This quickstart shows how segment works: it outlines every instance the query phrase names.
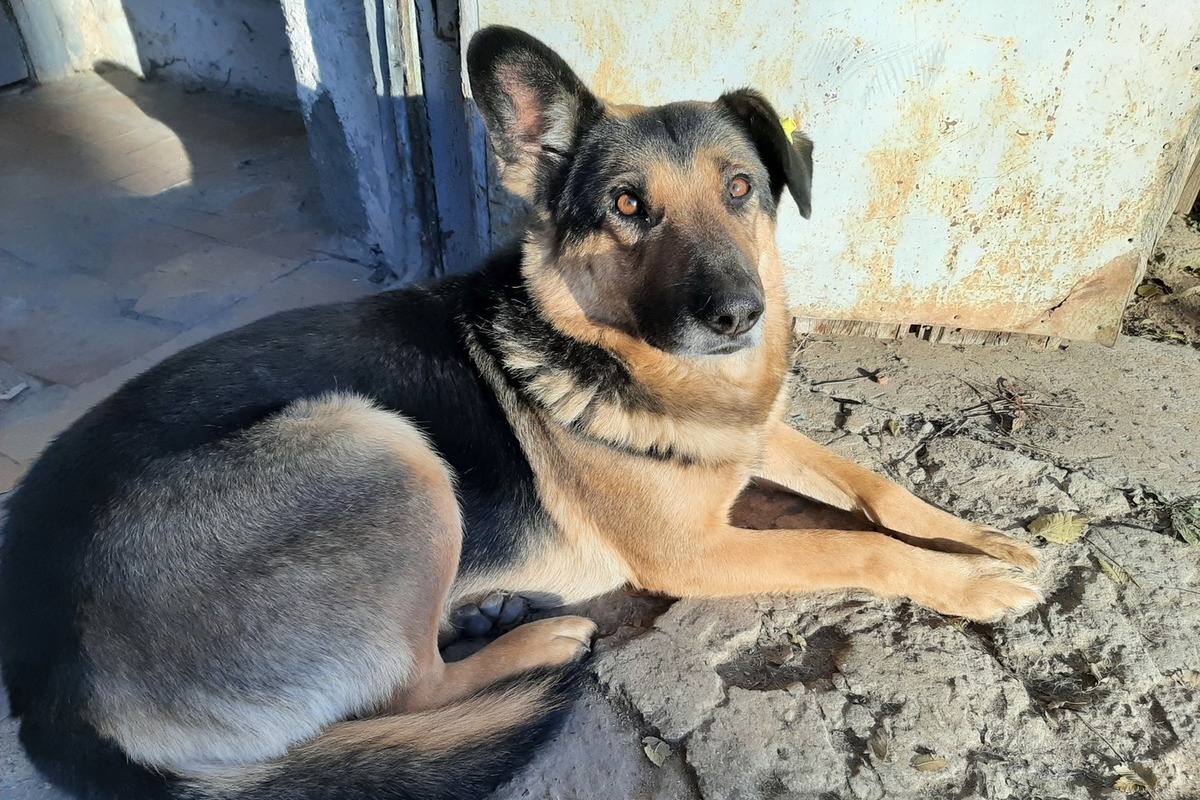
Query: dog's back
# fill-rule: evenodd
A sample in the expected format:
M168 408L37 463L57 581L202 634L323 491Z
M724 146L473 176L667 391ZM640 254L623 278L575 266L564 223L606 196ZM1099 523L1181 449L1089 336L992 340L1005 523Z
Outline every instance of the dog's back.
M456 798L483 793L549 733L574 693L573 672L533 669L441 710L344 724L345 717L373 711L421 657L411 648L413 618L435 638L438 613L419 604L444 592L460 561L461 515L443 458L465 477L463 512L476 521L467 570L493 568L530 524L503 509L537 510L528 501L532 478L500 410L468 360L459 319L480 310L511 276L516 256L502 255L482 274L438 289L388 293L348 304L286 312L185 351L131 382L57 438L33 467L8 504L0 582L0 650L14 715L22 719L21 740L35 763L60 784L85 796L301 796L339 786L338 796ZM249 760L254 769L217 768Z

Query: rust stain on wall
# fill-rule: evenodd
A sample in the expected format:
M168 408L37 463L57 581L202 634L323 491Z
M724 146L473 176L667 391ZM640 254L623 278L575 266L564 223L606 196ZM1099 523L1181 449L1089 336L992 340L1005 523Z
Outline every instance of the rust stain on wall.
M1119 332L1123 310L1141 271L1141 255L1137 252L1131 251L1115 258L1091 275L1082 279L1071 288L1065 297L1032 321L1014 328L1017 332L1088 339L1111 346L1115 343Z

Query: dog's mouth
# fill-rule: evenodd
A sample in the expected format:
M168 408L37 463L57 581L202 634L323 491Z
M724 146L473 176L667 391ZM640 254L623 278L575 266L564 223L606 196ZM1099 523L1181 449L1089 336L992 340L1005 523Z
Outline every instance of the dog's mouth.
M748 348L751 344L749 334L745 334L737 340L725 342L710 349L705 355L710 355L715 356L732 354Z
M764 325L760 319L751 329L735 336L715 334L703 326L690 325L688 330L673 350L677 355L700 357L720 357L732 355L759 346L763 340Z

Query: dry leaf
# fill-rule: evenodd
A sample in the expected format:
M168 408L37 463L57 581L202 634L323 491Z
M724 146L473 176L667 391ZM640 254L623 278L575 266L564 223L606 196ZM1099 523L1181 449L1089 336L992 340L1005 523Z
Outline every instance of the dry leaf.
M890 435L894 436L898 435L899 429L899 424L897 420L893 419L889 419L884 424L884 428Z
M1188 669L1180 669L1171 674L1181 685L1194 689L1200 689L1200 671Z
M1157 778L1151 770L1141 763L1132 762L1127 764L1117 765L1114 770L1120 778L1114 783L1114 788L1124 793L1131 794L1144 790L1151 793L1157 786Z
M1164 290L1156 284L1147 282L1137 286L1136 293L1138 297L1147 298L1158 296L1164 294Z
M793 646L803 652L807 649L807 642L800 630L798 626L791 626L786 630L787 637Z
M890 753L890 738L886 732L879 730L870 737L869 742L869 746L876 760L880 762L888 762Z
M1063 512L1060 512L1041 516L1029 524L1028 529L1032 534L1039 536L1052 543L1066 545L1074 543L1086 532L1089 521L1087 517Z
M1200 547L1200 496L1195 496L1182 499L1172 504L1169 511L1173 531L1192 547Z
M1117 779L1113 786L1114 790L1127 794L1135 794L1142 791L1142 787L1129 777L1124 776Z
M1102 572L1115 583L1119 584L1128 584L1134 582L1129 572L1119 565L1112 562L1102 556L1098 556L1099 565Z
M911 764L917 771L924 772L939 772L948 767L949 763L945 758L931 754L920 754L913 758Z
M647 736L642 739L644 752L649 760L657 767L661 767L662 765L671 754L671 748L667 743L657 737Z

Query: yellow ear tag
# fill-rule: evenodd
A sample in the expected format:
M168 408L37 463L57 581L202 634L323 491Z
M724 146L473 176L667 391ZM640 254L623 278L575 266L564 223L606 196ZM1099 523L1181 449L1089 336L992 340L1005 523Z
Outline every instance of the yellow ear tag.
M797 126L793 119L789 118L780 119L781 124L786 136L790 140L797 129Z

